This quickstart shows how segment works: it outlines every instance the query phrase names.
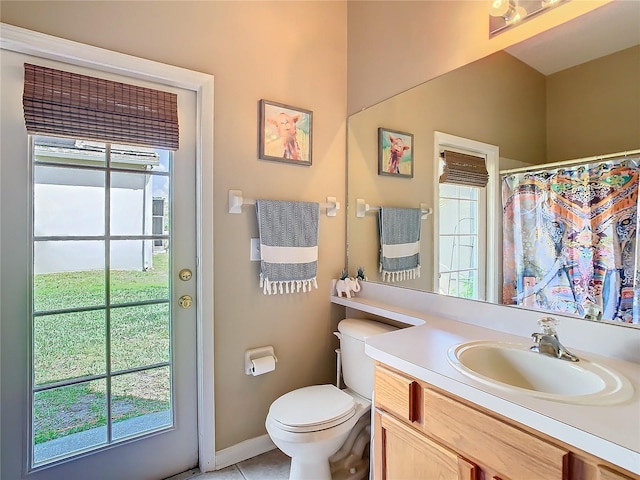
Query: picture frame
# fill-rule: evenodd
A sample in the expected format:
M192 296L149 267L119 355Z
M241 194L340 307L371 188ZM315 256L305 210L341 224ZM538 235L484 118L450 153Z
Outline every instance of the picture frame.
M284 104L261 99L259 103L259 159L291 163L307 166L312 165L313 113L309 110Z
M414 153L413 134L381 127L378 130L378 174L398 177L413 178L414 172Z

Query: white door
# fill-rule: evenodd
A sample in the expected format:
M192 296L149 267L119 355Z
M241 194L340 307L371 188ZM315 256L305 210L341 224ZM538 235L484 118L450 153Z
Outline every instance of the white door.
M195 93L113 76L107 78L178 93L180 150L173 152L71 139L26 136L22 112L23 62L106 77L93 71L2 50L1 55L0 247L1 379L1 479L160 479L198 465L196 354L196 102Z

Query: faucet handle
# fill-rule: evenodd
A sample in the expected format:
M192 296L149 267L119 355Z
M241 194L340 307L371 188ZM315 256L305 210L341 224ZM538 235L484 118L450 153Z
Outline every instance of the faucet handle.
M552 317L544 317L540 319L539 318L538 323L542 329L545 335L556 335L555 327L560 323Z

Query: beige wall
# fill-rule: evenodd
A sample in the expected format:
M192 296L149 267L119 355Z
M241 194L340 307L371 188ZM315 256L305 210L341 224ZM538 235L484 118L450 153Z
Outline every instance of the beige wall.
M348 5L348 114L354 113L433 78L491 54L610 2L612 0L587 0L571 1L523 23L492 38L488 37L488 25L487 2L474 0L382 1L349 0Z
M434 178L437 174L434 158L434 130L498 146L501 156L529 163L538 163L545 155L546 116L545 99L545 76L505 53L499 52L488 57L444 75L350 117L348 139L348 185L349 205L355 205L355 198L363 198L371 205L379 206L418 207L421 202L434 207ZM397 178L378 175L377 127L384 127L414 134L414 178ZM378 248L376 216L370 214L361 219L356 218L352 208L348 218L349 266L352 270L363 265L370 280L382 281L377 268ZM403 281L401 285L433 292L433 220L429 217L422 223L421 248L422 271L420 279Z
M345 210L335 218L321 217L319 253L318 290L306 295L264 296L258 285L258 262L249 262L249 238L257 236L255 213L247 207L241 216L227 214L227 190L240 188L249 197L322 201L329 195L344 203L345 190L346 92L346 6L345 2L214 1L113 2L1 1L0 20L5 23L128 54L215 75L214 179L215 197L215 292L215 321L216 446L218 450L266 433L263 423L270 403L278 396L294 388L318 382L331 382L334 378L336 341L332 334L342 309L328 302L330 278L337 276L344 266ZM311 168L257 159L257 126L258 100L262 98L305 108L314 112L313 164ZM274 345L279 361L277 371L257 378L244 375L244 350L269 344Z
M590 62L570 68L547 77L547 161L552 162L602 154L621 152L640 148L640 46L635 46Z

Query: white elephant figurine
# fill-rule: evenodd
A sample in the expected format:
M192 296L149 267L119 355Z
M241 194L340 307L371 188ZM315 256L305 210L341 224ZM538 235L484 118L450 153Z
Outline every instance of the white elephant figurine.
M342 297L343 292L347 298L351 298L351 294L354 293L359 292L361 288L357 278L348 278L337 280L335 289L336 287L337 296Z

